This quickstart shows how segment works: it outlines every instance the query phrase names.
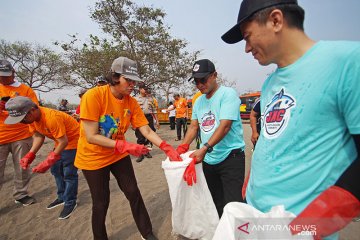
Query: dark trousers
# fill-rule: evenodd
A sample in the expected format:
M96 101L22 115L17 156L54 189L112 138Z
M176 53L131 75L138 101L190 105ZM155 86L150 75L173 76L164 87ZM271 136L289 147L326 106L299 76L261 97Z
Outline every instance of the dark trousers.
M244 182L245 164L245 156L244 152L240 149L234 149L224 161L220 163L215 165L211 165L203 162L203 171L210 191L218 213L220 218L221 216L225 205L230 202L243 202L242 193L242 187Z
M183 130L184 136L185 136L187 129L187 119L185 118L176 118L176 122L177 136L178 140L182 139L181 138L181 129L183 126Z
M65 206L72 206L76 204L78 189L78 172L77 174L78 169L74 166L74 162L76 154L76 149L72 149L68 150L63 150L61 154L61 158L51 167L51 172L55 179L57 187L57 198L65 202Z
M116 179L119 187L129 201L133 217L141 235L145 237L152 233L152 225L142 197L138 187L130 157L126 155L126 157L106 167L96 170L82 170L89 186L93 204L92 209L92 225L94 240L106 240L108 239L106 230L105 221L110 199L110 192L109 187L110 171Z
M136 129L135 131L135 135L137 139L137 143L139 144L146 145L150 143L150 141L143 136L139 130L140 129ZM156 130L154 126L154 120L152 115L150 114L145 114L145 116L149 123L149 127L155 132L156 132Z
M175 116L173 117L169 117L170 125L170 129L173 130L175 129Z

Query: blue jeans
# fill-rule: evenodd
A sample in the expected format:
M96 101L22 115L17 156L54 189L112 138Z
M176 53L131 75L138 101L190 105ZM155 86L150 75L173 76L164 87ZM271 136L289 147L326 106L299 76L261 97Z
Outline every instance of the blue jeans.
M61 154L61 158L51 167L51 172L55 179L57 187L57 191L58 199L64 201L65 206L75 205L77 199L78 185L78 175L77 171L78 169L74 166L74 162L76 153L76 149L72 149L68 150L64 150Z

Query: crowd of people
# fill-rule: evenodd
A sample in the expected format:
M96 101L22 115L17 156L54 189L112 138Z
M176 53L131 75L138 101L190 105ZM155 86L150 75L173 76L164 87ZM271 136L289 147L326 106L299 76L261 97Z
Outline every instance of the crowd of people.
M250 171L245 178L245 146L242 123L239 110L241 102L235 90L218 84L215 64L207 58L195 61L191 68L192 74L188 80L199 90L193 98L192 113L190 117L186 99L176 93L165 111L169 113L170 129L176 129L176 140L180 143L176 149L158 136L155 131L160 128L156 100L151 94L151 89L139 76L136 62L126 57L120 57L114 60L111 67L111 76L105 84L79 93L81 101L76 111L77 121L67 114L67 101L63 100L57 110L41 107L33 90L15 79L15 70L8 60L0 60L0 190L3 183L6 160L11 152L14 169L14 201L27 207L36 201L27 191L30 180L30 167L46 136L54 140L55 146L44 161L32 168L32 172L43 173L50 169L57 187L57 198L47 206L48 210L63 205L59 219L68 219L77 206L78 168L82 171L90 190L92 201L92 227L94 239L108 239L105 222L110 199L109 181L111 172L129 202L133 217L143 239L157 239L153 233L152 224L136 180L130 155L137 156L137 163L152 157L150 150L155 144L173 161L182 161L180 154L190 151L190 144L196 139L197 149L189 156L193 159L184 172L184 179L189 186L196 184L195 164L202 163L203 172L219 217L222 216L224 206L230 202L244 202L263 212L269 211L272 207L280 204L297 216L289 225L316 225L316 238L337 239L339 230L360 214L360 190L358 182L360 174L360 122L356 120L360 113L360 96L357 92L360 88L360 43L344 41L314 41L305 34L303 26L305 12L295 0L242 0L236 24L221 37L228 44L245 41L245 53L251 53L260 65L276 64L277 68L264 82L260 97L254 106L250 116L252 132L251 140L254 148ZM125 135L130 126L136 131L137 143L126 142ZM136 97L129 96L137 86L140 94ZM292 235L301 232L301 228L292 228Z

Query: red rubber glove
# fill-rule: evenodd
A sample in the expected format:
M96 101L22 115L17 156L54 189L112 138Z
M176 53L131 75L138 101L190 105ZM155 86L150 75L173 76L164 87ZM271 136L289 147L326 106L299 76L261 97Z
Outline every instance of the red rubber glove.
M33 172L39 173L43 173L47 171L51 166L61 158L61 155L57 154L54 152L50 152L50 153L46 159L42 162L37 165L37 166L32 169Z
M182 161L182 159L177 151L170 145L165 141L162 141L159 147L162 151L164 151L167 156L169 157L170 161Z
M5 106L6 102L2 100L0 102L0 111L1 111L5 110Z
M190 145L185 143L184 144L180 144L177 148L176 151L180 154L178 155L185 153L189 150Z
M119 154L128 153L135 156L139 157L139 156L147 154L149 151L149 149L143 145L126 142L125 140L116 140L115 149L115 154Z
M246 177L242 187L242 196L244 200L246 196L246 190L248 183L250 175L250 169L247 176L248 177Z
M313 239L321 239L332 234L337 232L346 226L351 220L359 215L360 211L360 201L348 191L342 188L336 186L332 186L323 192L306 207L289 225L293 235L302 231L299 225L307 225L304 227L311 225L316 225L316 235ZM297 229L301 230L296 231Z
M193 186L191 185L196 184L196 170L195 168L196 158L194 157L185 170L183 176L184 181L187 182L188 186Z
M27 153L20 161L20 165L24 170L28 168L35 158L36 157L35 153L30 151L30 152Z

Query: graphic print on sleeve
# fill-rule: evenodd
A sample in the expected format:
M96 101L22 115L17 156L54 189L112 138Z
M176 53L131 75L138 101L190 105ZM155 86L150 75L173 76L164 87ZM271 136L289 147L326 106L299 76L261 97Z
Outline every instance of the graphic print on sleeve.
M266 138L271 139L276 138L281 135L281 134L286 128L291 118L291 114L290 110L296 106L296 101L294 97L287 93L285 93L285 89L283 87L279 92L275 94L271 100L265 107L262 121L264 124L264 129L263 133Z

